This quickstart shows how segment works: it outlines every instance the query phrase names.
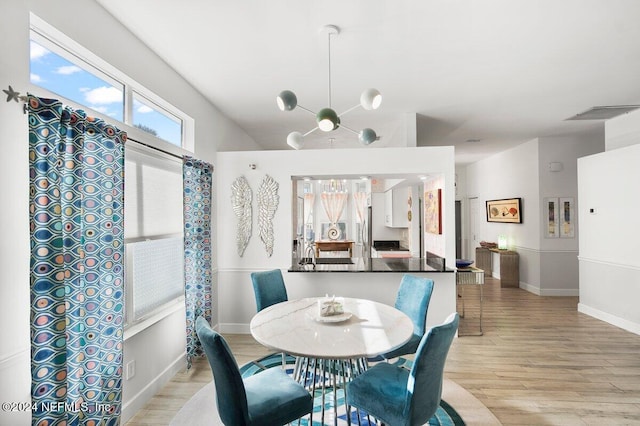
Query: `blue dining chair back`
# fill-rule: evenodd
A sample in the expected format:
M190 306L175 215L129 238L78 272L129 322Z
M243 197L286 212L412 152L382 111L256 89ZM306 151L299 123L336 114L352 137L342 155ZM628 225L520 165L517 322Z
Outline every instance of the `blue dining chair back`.
M383 358L389 359L404 355L415 353L422 338L425 332L427 311L433 290L434 283L432 279L420 277L408 274L404 274L401 281L399 289L396 296L395 307L409 316L413 322L414 328L413 334L409 341L399 348L383 355Z
M244 379L241 375L237 364L224 338L212 329L203 317L199 317L196 321L196 332L201 342L213 373L216 392L216 402L219 415L223 423L228 426L277 426L291 422L311 412L313 408L313 400L309 392L279 368L271 368Z
M271 271L255 272L251 273L251 278L253 285L257 309L258 312L268 307L277 303L283 302L288 300L286 289L281 271L280 269L270 270Z
M453 313L441 325L431 328L421 340L415 355L411 370L392 364L383 362L375 365L357 377L347 385L347 404L362 410L390 426L424 425L434 415L441 401L444 368L449 349L458 328L459 318L457 313Z

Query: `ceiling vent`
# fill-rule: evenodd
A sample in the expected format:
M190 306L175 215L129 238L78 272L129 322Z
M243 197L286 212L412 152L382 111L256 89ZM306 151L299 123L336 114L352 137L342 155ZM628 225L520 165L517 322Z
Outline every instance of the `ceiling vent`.
M619 106L599 106L593 107L585 111L567 119L568 120L607 120L640 108L640 105L621 105Z

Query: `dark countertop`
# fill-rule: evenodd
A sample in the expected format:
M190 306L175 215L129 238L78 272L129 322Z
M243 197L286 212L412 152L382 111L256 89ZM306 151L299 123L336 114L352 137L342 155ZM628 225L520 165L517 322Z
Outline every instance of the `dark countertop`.
M317 262L315 266L312 264L300 264L296 258L292 259L292 266L287 270L290 272L443 272L450 273L455 271L453 269L443 268L437 263L428 262L423 258L374 258L370 259L366 258L321 258L316 259L316 261L339 262L352 260L351 264L338 263L322 264ZM339 260L325 260L327 259L341 259Z

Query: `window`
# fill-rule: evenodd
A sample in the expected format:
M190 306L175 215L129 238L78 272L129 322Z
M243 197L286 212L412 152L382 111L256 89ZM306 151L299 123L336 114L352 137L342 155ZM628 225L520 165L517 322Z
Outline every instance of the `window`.
M41 89L45 89L44 96L49 96L47 92L74 106L93 109L99 117L118 121L134 128L135 130L115 124L129 133L129 137L152 136L158 140L149 144L167 151L166 143L193 152L194 120L172 105L168 103L54 28L31 13L30 50L30 83Z
M30 79L31 83L45 88L56 94L60 95L82 105L85 105L116 120L124 122L124 85L112 79L95 69L86 70L87 66L80 61L76 64L53 52L32 39L30 43Z
M124 225L126 269L125 290L125 322L128 329L132 327L137 331L146 324L146 320L176 305L184 306L183 303L176 304L184 294L183 239L182 161L146 147L135 144L127 144L125 148L125 175L127 180L125 187L125 220Z
M182 135L182 121L177 117L164 110L150 101L134 92L133 97L133 122L134 126L140 129L175 145L180 146Z
M54 97L75 108L91 109L90 114L118 126L141 144L129 143L125 144L125 221L124 225L125 251L125 338L130 337L177 309L184 309L184 288L182 198L182 160L157 150L180 155L194 148L194 120L36 16L31 13L30 50L30 82L37 90L31 90L43 97Z

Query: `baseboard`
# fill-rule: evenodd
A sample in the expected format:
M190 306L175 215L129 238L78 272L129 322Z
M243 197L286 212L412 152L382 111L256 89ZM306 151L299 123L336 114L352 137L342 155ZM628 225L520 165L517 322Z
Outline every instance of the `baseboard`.
M235 334L250 334L250 325L243 323L219 323L218 325L220 333Z
M636 323L599 310L583 304L579 302L578 307L578 311L585 314L623 329L635 334L640 335L640 324Z
M129 401L123 404L121 419L121 423L123 425L135 415L165 384L179 372L186 368L186 352L184 352L177 358L154 379L151 381Z
M535 294L539 296L551 296L555 297L572 296L579 296L579 289L571 289L567 288L563 289L542 289L521 281L519 287L531 293Z
M570 296L579 296L579 289L572 289L566 288L564 289L543 289L540 291L540 295L543 296L553 296L557 297Z
M541 295L541 291L540 288L521 281L519 284L519 287L529 292L539 296Z

